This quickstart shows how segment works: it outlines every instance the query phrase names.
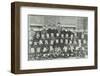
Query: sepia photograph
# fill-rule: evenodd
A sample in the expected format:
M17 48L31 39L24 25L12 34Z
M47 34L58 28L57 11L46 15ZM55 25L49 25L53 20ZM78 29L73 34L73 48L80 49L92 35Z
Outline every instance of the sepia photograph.
M46 60L63 59L74 59L87 58L88 56L88 17L71 16L64 16L42 15L28 15L28 50L28 59L29 61L34 60Z

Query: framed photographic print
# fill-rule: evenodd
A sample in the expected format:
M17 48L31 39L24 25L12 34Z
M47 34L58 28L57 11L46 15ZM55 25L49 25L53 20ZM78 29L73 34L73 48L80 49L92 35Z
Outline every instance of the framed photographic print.
M16 74L29 73L51 72L62 71L82 70L91 69L97 69L97 7L91 6L84 6L70 5L52 4L38 3L18 2L14 2L12 3L11 4L11 72Z

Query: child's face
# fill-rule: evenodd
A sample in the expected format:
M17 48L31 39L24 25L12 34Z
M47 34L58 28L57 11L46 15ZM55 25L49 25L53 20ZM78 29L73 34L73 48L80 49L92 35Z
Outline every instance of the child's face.
M68 40L66 38L66 43L68 43Z
M60 42L63 43L63 40L61 38Z
M51 32L51 36L54 36L53 32L52 34Z
M49 34L47 32L47 37L49 37Z
M73 34L76 36L77 36L77 33Z
M64 34L62 34L61 37L64 37Z
M69 42L72 43L72 41Z
M66 34L66 37L68 37L68 34Z
M73 35L71 35L71 38L73 38Z
M56 42L57 43L60 41L57 39Z
M59 36L59 33L55 34L58 36Z
M78 42L81 43L81 40L79 38Z

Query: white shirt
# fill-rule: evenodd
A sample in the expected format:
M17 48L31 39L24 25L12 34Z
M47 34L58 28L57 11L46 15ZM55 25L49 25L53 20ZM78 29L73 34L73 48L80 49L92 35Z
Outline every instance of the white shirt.
M34 45L37 45L37 42L34 42Z
M46 36L47 34L47 38L49 38L49 34L47 32Z
M41 36L44 40L45 36L43 33Z
M50 46L50 50L54 50L52 46Z
M63 39L60 39L60 42L63 43Z
M35 53L35 49L33 48L31 48L31 53Z
M43 49L43 52L46 52L47 50L47 48L45 46Z
M41 40L39 40L39 44L43 44L43 41Z
M54 40L51 40L51 44L54 44Z
M67 47L65 46L64 45L63 49L66 53L67 51Z
M54 33L51 33L51 37L54 37Z
M38 54L40 51L40 47L38 47L37 50Z
M57 38L59 35L59 33L56 33Z
M82 40L84 38L84 34L82 34L81 36Z
M68 40L66 38L65 43L68 44Z
M61 34L61 37L64 38L64 34Z
M66 34L66 38L68 38L68 34Z
M56 39L56 43L59 43L59 41L60 40Z
M45 40L45 44L48 44L48 42L49 41Z

